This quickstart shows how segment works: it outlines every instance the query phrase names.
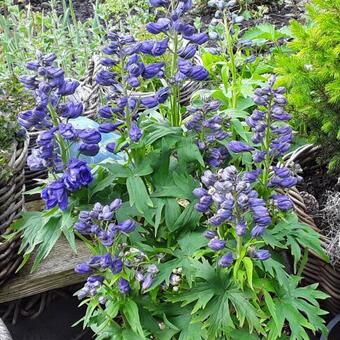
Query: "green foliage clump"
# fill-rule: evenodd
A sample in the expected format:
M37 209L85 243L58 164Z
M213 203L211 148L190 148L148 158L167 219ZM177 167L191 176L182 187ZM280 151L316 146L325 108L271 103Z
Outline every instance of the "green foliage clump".
M311 138L312 142L319 143L327 150L325 157L329 163L329 169L334 170L340 170L340 61L339 57L340 51L340 0L314 0L306 9L311 20L310 24L306 27L295 21L291 23L291 31L295 39L288 44L292 51L287 55L278 55L277 59L278 67L278 73L282 75L280 82L288 88L288 99L295 112L295 119L298 130Z
M106 0L104 6L105 8L110 14L115 15L128 14L131 8L147 9L148 7L148 0Z
M19 127L13 114L4 114L0 112L0 146L1 144L0 151L0 182L7 179L12 173L12 169L7 165L10 159L12 154L12 145L16 138Z

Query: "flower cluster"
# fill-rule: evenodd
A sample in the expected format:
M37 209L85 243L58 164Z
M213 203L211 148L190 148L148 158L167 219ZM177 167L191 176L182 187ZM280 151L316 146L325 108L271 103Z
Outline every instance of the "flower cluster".
M190 114L185 124L187 129L195 133L196 142L201 152L203 153L205 161L210 165L214 167L218 167L225 161L229 154L227 148L220 144L219 142L229 137L230 133L226 130L229 128L229 120L216 112L219 108L221 104L219 101L211 101L204 104L201 108L193 107L189 107L188 110Z
M122 294L127 294L131 289L129 281L123 277L128 277L128 272L133 270L133 277L139 284L142 291L148 290L152 284L155 276L158 271L157 266L153 264L145 265L147 258L144 253L135 248L128 248L128 245L122 241L122 236L130 233L134 231L136 227L136 222L130 219L118 223L116 217L116 213L122 205L121 199L116 199L110 204L104 206L97 202L91 211L80 211L78 220L74 226L75 230L84 235L90 235L100 242L108 252L104 255L94 256L87 262L79 264L75 267L75 271L79 274L86 275L90 275L85 285L77 294L80 299L86 296L92 296L97 294L97 290L101 286L105 279L105 275L107 270L112 274L120 276L117 282L117 289Z
M66 210L68 206L68 193L76 191L92 182L93 178L91 171L87 166L86 162L75 159L71 159L68 164L65 172L62 177L54 181L49 184L42 190L41 197L45 201L47 209L50 209L58 205L61 210Z
M207 42L209 38L205 32L198 33L195 27L183 21L181 16L192 8L192 0L166 1L154 1L150 0L150 4L154 7L165 7L169 16L165 18L160 18L154 23L148 23L146 26L147 30L152 34L158 34L162 33L174 39L174 48L178 58L177 61L177 72L173 72L173 77L171 80L177 83L190 79L197 81L200 81L208 79L209 75L208 71L201 65L194 65L189 60L193 58L198 50L198 46ZM142 42L142 46L147 46L153 42L153 40ZM164 40L169 42L169 37Z
M77 129L67 120L77 118L83 113L83 104L80 102L75 102L67 97L74 94L80 83L73 80L66 80L64 76L64 71L60 68L53 65L56 58L55 54L43 55L39 53L37 60L28 62L26 66L28 70L34 71L36 75L24 76L20 77L21 82L24 84L25 88L32 91L36 101L36 105L34 109L21 112L18 116L18 122L27 129L32 129L43 130L39 135L37 139L37 148L33 149L31 154L27 160L28 166L33 170L40 170L46 168L52 169L57 172L62 171L68 160L67 154L70 143L79 142L79 152L88 156L94 156L99 152L99 148L98 144L101 140L101 134L95 129Z
M122 203L121 199L115 199L111 204L103 206L101 203L96 203L91 211L81 211L77 222L74 226L75 230L82 234L87 235L91 234L99 239L102 244L106 247L111 246L120 233L129 233L135 230L136 226L136 222L129 219L118 223L116 217L116 211L120 208Z
M209 239L208 247L214 251L219 251L226 248L226 242L222 237L221 232L216 233L216 229L223 225L227 225L233 227L237 236L240 237L246 236L249 230L250 238L255 238L264 234L265 230L271 223L271 218L265 202L252 187L252 183L255 182L260 171L247 172L241 175L234 166L230 166L219 170L217 174L209 170L205 171L201 179L203 186L194 190L194 195L199 198L199 202L195 206L197 211L211 215L207 222L214 228L205 232L204 236ZM220 266L225 267L230 265L235 257L233 253L228 253L220 258L219 262ZM255 250L253 257L259 258Z
M285 154L290 148L293 138L292 128L287 123L292 117L283 109L288 102L284 96L285 90L283 87L274 88L276 78L273 75L268 82L268 86L255 90L254 102L258 105L260 109L255 109L251 115L246 119L246 123L251 127L253 133L252 140L253 144L249 145L240 141L233 141L228 144L229 150L235 153L251 152L254 163L263 170L264 176L263 185L270 187L281 188L281 189L290 188L297 184L298 178L294 172L286 167L273 167L271 175L270 172L272 163ZM292 209L293 205L288 196L282 195L273 195L273 199L276 206L282 210Z
M166 87L160 89L153 95L142 96L133 92L140 84L142 79L158 78L163 77L165 64L162 61L147 65L140 61L139 53L145 53L149 50L142 43L136 42L132 36L111 32L107 35L110 41L109 45L103 48L103 52L111 56L102 59L101 64L109 69L107 70L101 70L96 76L97 83L103 86L110 86L112 91L110 95L110 104L100 108L98 113L101 118L108 120L100 124L99 131L103 133L108 133L117 131L123 134L126 130L131 142L138 142L143 135L137 124L139 116L139 112L142 107L147 108L153 108L165 102L169 94L169 89ZM149 46L151 53L160 55L165 52L167 45L163 41ZM117 151L117 146L113 143L109 143L106 147L108 151L113 152ZM120 69L118 73L110 70L116 66Z

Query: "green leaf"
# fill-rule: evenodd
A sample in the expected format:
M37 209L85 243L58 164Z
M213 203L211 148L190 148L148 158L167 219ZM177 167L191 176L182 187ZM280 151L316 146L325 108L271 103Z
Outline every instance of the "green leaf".
M130 205L132 206L134 205L140 213L145 214L150 207L153 207L153 203L150 197L143 181L140 177L136 176L132 176L134 177L128 177L127 182L127 188L129 195L130 201Z
M37 253L35 257L33 265L32 264L31 272L35 272L40 264L42 260L46 258L52 249L59 238L62 232L61 227L61 219L57 217L53 217L48 220L48 222L44 225L42 237L42 241L37 250Z
M157 141L158 140L165 136L172 135L181 135L184 131L180 128L171 127L162 125L156 125L151 128L155 130L154 131L146 133L145 134L143 140L146 146L147 145L151 145Z
M166 198L165 210L165 223L169 230L171 230L179 217L181 213L181 211L180 207L177 202L175 198Z
M181 214L176 221L169 229L172 232L180 228L186 228L191 229L197 226L200 219L201 218L201 214L195 210L194 205L196 205L192 202L183 210Z
M177 151L178 157L180 164L184 164L185 165L190 162L197 161L203 168L204 166L204 161L198 147L193 141L191 138L185 138L178 144Z
M61 225L61 229L69 244L74 253L76 253L77 252L76 247L75 236L73 226L76 220L76 218L72 215L70 210L68 210L63 213L62 218Z
M115 178L127 178L131 176L132 176L132 171L128 168L127 167L117 163L104 163L103 166L104 167L108 169Z
M248 257L244 257L242 261L243 261L246 271L248 283L249 287L253 290L254 289L253 286L252 277L253 279L253 264L252 260Z
M281 332L282 325L279 322L276 313L276 308L273 300L270 294L265 290L262 290L263 293L266 305L270 313L270 315L273 319L275 323L277 330L278 334L282 333Z
M144 337L145 336L140 321L138 307L136 303L131 299L127 298L124 302L122 306L122 311L124 315L132 330L138 334Z

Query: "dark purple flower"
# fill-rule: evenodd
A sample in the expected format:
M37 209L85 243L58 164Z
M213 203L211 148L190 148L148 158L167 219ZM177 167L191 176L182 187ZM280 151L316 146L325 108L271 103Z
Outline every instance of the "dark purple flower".
M80 116L83 112L83 105L82 103L68 102L67 103L61 104L60 104L57 109L58 114L65 118L76 118Z
M255 225L253 229L251 231L251 236L254 238L258 236L262 236L264 233L266 228L264 226L256 225Z
M149 0L150 5L153 7L167 7L169 4L169 0Z
M220 258L218 262L219 266L224 267L222 268L226 268L228 267L232 264L234 259L233 255L234 254L230 252Z
M79 146L79 152L84 155L93 157L94 156L98 154L100 148L98 144L91 144L81 143Z
M250 146L249 146L242 142L238 141L233 141L228 143L228 147L232 152L237 153L248 152L253 150L254 149Z
M107 67L111 67L116 65L118 63L111 58L105 57L107 58L103 58L100 60L100 64Z
M101 140L101 136L99 132L96 129L92 128L86 128L88 129L79 130L78 135L81 140L82 138L83 143L90 144L98 144Z
M174 22L174 27L177 32L182 34L182 35L186 37L187 36L192 36L196 31L195 27L189 24L184 23L179 20L178 20Z
M119 257L118 256L114 256L111 261L110 260L109 266L113 274L117 274L121 272L123 267L123 263Z
M184 38L190 41L199 45L201 45L208 41L209 39L209 37L207 33L197 33L195 34L189 35L185 35Z
M217 237L217 233L216 232L211 230L208 230L204 232L203 235L204 237L208 239L212 239L216 237Z
M275 194L271 196L273 197L274 203L280 210L285 211L289 210L293 208L293 204L290 198L287 196L283 194Z
M91 171L88 167L85 161L83 161L76 159L71 159L68 164L67 169L64 176L64 183L67 189L71 191L74 191L79 189L80 187L85 186L91 183L93 179L93 177L91 173Z
M156 98L159 104L160 104L164 103L167 99L170 93L170 89L168 87L164 87L157 91L156 96Z
M235 228L236 232L236 233L238 236L242 236L245 235L246 231L246 224L245 220L241 220L236 226Z
M129 135L130 139L134 142L138 142L142 136L142 134L141 130L140 130L135 122L132 122L131 125L131 127L129 131Z
M75 270L75 272L82 275L86 274L90 274L91 272L91 267L86 263L83 263L76 265Z
M26 63L26 67L28 70L37 71L40 66L40 63L37 61L31 61Z
M199 198L202 198L200 197L207 195L207 190L203 188L199 187L201 188L197 188L193 190L194 197L195 196Z
M193 58L197 51L197 45L193 44L189 44L184 47L183 47L177 51L177 53L180 57L185 59L189 59Z
M120 126L124 123L122 122L115 122L117 123L109 122L104 122L106 123L101 123L99 126L98 131L102 133L108 133L114 131Z
M243 176L243 180L250 183L254 183L257 179L258 177L262 172L262 170L260 169L255 169L257 170L248 171L250 172L245 172Z
M73 140L77 138L77 132L73 125L69 123L60 123L59 126L59 131L62 137L67 140Z
M209 248L215 251L218 251L224 248L225 246L225 241L220 239L214 238L209 241L208 246Z
M122 200L120 199L116 199L110 204L110 208L113 212L114 211L118 210L121 206L122 204Z
M253 154L253 159L255 163L259 163L263 161L264 160L266 155L266 151L255 151Z
M112 153L114 153L116 148L116 144L113 142L109 143L106 145L106 150Z
M53 182L48 185L42 190L41 195L42 199L45 201L47 209L51 209L57 205L59 205L60 209L62 210L66 210L68 205L68 198L66 188L62 178Z
M147 108L153 108L160 104L159 103L156 97L157 96L148 96L146 97L142 97L141 100L141 104Z
M142 284L142 291L144 291L150 288L153 282L153 274L149 273L145 276L145 277Z
M73 81L69 80L71 81L64 81L64 83L58 88L57 95L64 96L66 96L74 94L76 89L77 89L80 84L78 81Z
M263 261L269 259L271 256L270 252L267 250L260 249L260 250L255 251L255 257L258 259Z
M116 78L115 80L116 74L116 73L106 70L100 70L96 75L95 79L98 84L105 86L111 86L117 83Z
M135 230L136 226L136 225L135 221L128 219L130 220L126 220L118 224L117 227L120 231L122 231L126 233L129 233Z
M209 78L209 73L204 67L200 65L195 65L197 66L193 66L190 71L189 77L197 81L201 81L205 80Z
M118 283L118 287L119 291L123 294L127 294L130 290L130 286L129 282L125 279L123 278L119 278Z
M150 64L145 66L144 70L142 75L144 79L150 79L157 76L163 76L163 69L165 65L165 63L163 62L158 62L156 63Z
M156 23L148 23L146 26L147 31L153 34L158 34L162 32L166 32L170 29L171 23L171 21L167 18L159 18Z

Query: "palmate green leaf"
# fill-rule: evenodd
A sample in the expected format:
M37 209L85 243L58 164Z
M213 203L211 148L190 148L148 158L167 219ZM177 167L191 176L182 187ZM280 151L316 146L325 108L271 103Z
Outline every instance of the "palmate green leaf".
M145 214L149 208L153 208L153 203L151 199L144 183L141 177L135 176L131 176L133 177L128 177L126 184L129 195L130 203L131 206L135 206L140 213Z
M262 261L259 265L263 266L264 271L268 273L271 277L276 279L280 285L284 286L288 285L289 281L289 276L287 272L285 270L283 265L279 262L272 258L270 258L265 261Z
M102 166L108 169L113 176L115 176L115 178L127 178L131 176L132 176L132 171L127 167L117 163L104 163Z
M320 235L308 225L303 223L299 222L298 218L295 213L290 213L283 218L273 229L268 229L266 233L263 236L264 241L271 246L277 246L283 243L285 248L289 247L294 258L294 270L296 271L297 264L301 258L301 252L300 247L308 248L308 250L316 254L326 261L329 260L324 250L321 246L320 239Z
M268 329L269 339L275 339L280 336L285 320L287 321L291 330L291 334L290 339L302 340L310 338L305 329L310 329L314 334L318 331L321 331L325 334L327 330L323 322L325 322L321 316L327 313L321 309L317 300L327 298L326 294L316 290L316 285L312 285L304 287L298 287L299 281L299 277L291 276L287 285L281 287L277 292L277 296L273 300L275 307L277 320L271 319L268 323Z
M196 264L197 271L195 277L204 277L203 281L196 279L196 284L190 289L176 296L171 297L171 301L176 302L182 302L183 306L188 305L192 306L192 322L195 323L203 324L209 335L213 338L225 337L230 331L236 327L241 327L246 323L250 333L254 328L260 333L264 332L257 314L256 308L250 303L250 299L254 297L253 293L245 292L233 286L233 281L228 277L227 273L219 271L219 272L206 261Z
M180 330L179 337L178 335L178 340L194 340L207 339L207 331L203 328L201 324L197 323L191 323L191 318L190 313L186 313L172 319L172 321Z

